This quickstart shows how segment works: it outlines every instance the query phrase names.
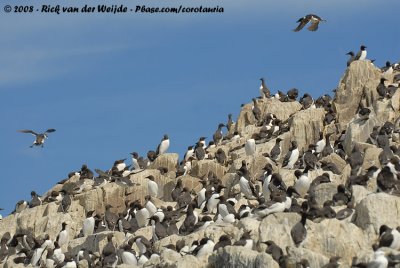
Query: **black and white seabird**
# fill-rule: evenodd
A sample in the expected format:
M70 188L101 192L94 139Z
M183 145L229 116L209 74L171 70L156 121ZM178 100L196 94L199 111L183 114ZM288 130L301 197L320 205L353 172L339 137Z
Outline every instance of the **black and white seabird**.
M121 256L121 260L123 264L130 265L135 267L138 265L138 261L136 256L136 252L133 250L131 245L130 244L127 244L123 245L121 249L122 249Z
M119 217L118 216L118 215L112 212L111 209L113 208L112 205L108 204L106 206L106 210L104 215L104 219L107 227L109 230L114 231L117 226L117 222Z
M221 235L218 242L215 245L213 251L215 251L226 246L231 246L232 244L230 237L227 235Z
M182 190L181 194L178 196L177 201L177 206L179 209L184 208L185 208L189 205L192 200L192 199L189 188L188 187L184 187Z
M297 101L296 100L297 98L299 93L298 90L299 89L293 88L289 90L288 90L287 94L287 98L289 102Z
M211 239L207 238L203 238L202 240L201 238L200 245L191 253L194 255L199 258L200 257L202 257L212 253L214 248L215 244Z
M248 249L252 250L253 248L254 242L250 235L250 232L252 231L245 231L241 237L238 241L233 244L236 246L242 246Z
M366 49L367 47L363 45L360 48L360 50L355 57L355 60L365 60L367 55L367 51Z
M142 206L140 203L139 203L135 205L135 206L137 210L135 215L136 221L137 219L138 226L139 228L147 226L149 217L150 217L150 214L147 208Z
M86 179L93 179L94 177L94 175L92 171L88 168L86 164L83 164L79 173L80 173L80 178L81 180Z
M271 240L267 240L269 241L261 242L267 245L266 253L271 255L273 259L277 262L279 262L279 260L284 254L283 255L283 250L273 241Z
M219 197L221 192L225 187L221 185L218 185L216 189L212 192L211 196L207 200L204 209L205 210L209 213L214 213L215 208L216 209L219 202Z
M319 134L319 139L316 143L315 146L316 144L315 152L319 154L320 153L321 153L324 148L326 144L326 140L325 139L322 131L320 131Z
M104 258L111 255L116 253L116 249L112 240L114 235L112 234L114 233L109 233L107 236L107 242L102 251L102 257Z
M262 118L261 119L262 115L262 112L257 102L257 99L255 98L252 99L253 103L252 112L257 122L259 122Z
M222 141L223 137L222 128L226 126L222 123L221 122L218 126L218 127L213 136L213 140L216 145L220 145L218 144Z
M305 110L311 107L315 109L314 100L310 94L306 93L305 93L301 99L300 97L300 104L302 104L304 110Z
M277 161L281 153L281 148L280 143L282 140L282 139L278 137L279 138L276 138L275 144L271 150L270 152L270 156L271 160L276 161Z
M237 173L239 176L239 184L241 193L248 199L255 199L259 196L256 195L254 186L250 179L246 176L239 170Z
M389 62L391 61L386 61L385 66L380 69L383 75L390 75L392 74L394 69L393 70L393 65Z
M219 164L224 165L224 167L227 163L227 157L223 149L221 148L220 148L216 151L215 156L215 158Z
M66 190L63 189L59 192L61 192L63 196L62 198L61 205L61 209L63 213L67 213L69 208L71 205L72 200L70 195L69 194Z
M171 197L173 201L176 201L181 194L181 193L183 189L182 179L180 177L177 181L177 182L174 188L171 193Z
M68 223L64 222L62 224L62 229L58 235L58 236L56 240L60 247L64 246L62 245L67 245L69 241L69 236L68 232L66 228L67 224Z
M145 206L149 213L150 217L154 215L157 211L157 208L152 201L152 199L150 195L146 195L148 196L145 196Z
M153 241L157 241L162 239L168 236L166 227L161 223L159 217L155 215L154 215L148 220L150 220L150 224L152 228L152 235Z
M151 197L157 197L158 193L158 185L156 181L155 183L155 179L154 176L150 175L146 177L148 179L147 183L148 193Z
M307 230L305 227L307 217L307 213L303 212L302 212L301 216L301 220L292 227L291 232L291 236L293 241L296 246L299 246L300 243L304 241L307 235Z
M303 154L303 159L304 167L313 170L311 169L315 169L317 165L318 159L314 153L315 146L314 144L310 144L307 151Z
M203 160L205 158L206 154L206 152L204 148L202 143L200 141L196 143L194 152L195 156L198 160Z
M368 268L387 268L389 263L388 260L385 255L385 252L378 247L380 246L374 245L373 244L374 254L374 259L368 263Z
M84 237L91 235L94 233L95 221L94 214L95 216L95 210L93 210L87 212L86 217L83 223L82 232Z
M381 225L379 231L379 247L387 247L391 248L395 250L400 250L400 232L396 229L392 229L386 225Z
M234 122L232 118L232 114L228 114L228 121L226 125L226 126L228 130L228 132L230 132L234 124Z
M307 193L309 189L311 184L311 180L308 176L307 172L309 171L305 170L303 172L299 170L296 170L294 174L295 175L297 179L294 185L294 188L299 195L303 198Z
M198 217L196 213L194 212L194 208L192 204L189 204L189 205L186 212L186 217L181 226L179 230L179 233L182 234L187 234L191 233L194 229L194 227L198 221Z
M299 152L296 141L292 141L291 144L291 146L284 159L282 165L283 168L292 169L297 161L299 157Z
M137 152L133 152L131 153L132 157L132 170L140 170L141 168L138 160L139 158L139 154Z
M261 82L260 89L260 94L262 98L270 98L271 93L270 92L269 88L266 86L264 78L260 78Z
M45 139L49 138L48 137L48 133L51 133L57 131L54 129L48 129L43 133L37 133L31 130L18 130L18 132L25 133L30 133L35 136L35 140L33 144L30 146L31 148L34 146L39 146L43 147L44 145Z
M193 146L189 146L185 154L183 159L185 160L183 161L188 161L189 158L194 156L194 148Z
M325 21L320 17L316 15L312 14L309 14L301 18L296 22L299 23L299 24L296 29L292 30L296 32L297 32L301 30L306 24L310 22L311 24L307 29L310 31L316 31L318 28L318 26L321 21Z
M256 152L256 146L255 139L255 135L257 135L258 134L253 134L253 136L249 139L246 141L245 146L245 151L247 156L254 156Z
M35 206L40 206L42 203L42 201L39 195L34 191L32 191L31 194L31 201L29 205L30 208L37 207Z
M377 182L378 190L381 191L385 192L389 192L395 188L398 187L396 188L400 187L400 182L391 171L389 166L384 166L378 175L377 178Z
M264 172L259 181L261 181L262 185L262 190L263 196L265 200L269 200L271 192L269 188L269 185L271 181L272 175L272 168L270 164L268 164L263 168Z
M162 154L166 153L167 149L168 150L170 143L170 141L167 134L165 134L163 138L157 148L156 153L157 156Z
M348 52L346 55L349 55L350 57L347 62L347 66L351 66L350 65L355 59L355 55L353 51Z
M385 81L387 81L387 79L383 77L380 79L380 83L378 85L376 89L380 98L381 99L386 98L388 95L388 90L386 86L385 85Z

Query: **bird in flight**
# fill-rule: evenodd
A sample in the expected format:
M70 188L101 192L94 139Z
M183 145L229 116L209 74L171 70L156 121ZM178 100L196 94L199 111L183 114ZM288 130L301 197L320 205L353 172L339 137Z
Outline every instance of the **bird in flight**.
M311 24L307 29L310 31L316 31L318 28L319 23L322 21L327 21L325 20L324 20L320 17L316 15L312 14L309 14L301 18L296 22L299 23L299 24L296 29L292 30L296 32L297 32L303 29L304 26L310 22Z
M29 147L31 148L34 146L39 146L43 147L44 146L44 142L48 137L48 133L54 132L57 130L53 129L49 129L42 133L37 133L31 130L18 130L18 132L25 133L30 133L35 136L35 140L33 144Z

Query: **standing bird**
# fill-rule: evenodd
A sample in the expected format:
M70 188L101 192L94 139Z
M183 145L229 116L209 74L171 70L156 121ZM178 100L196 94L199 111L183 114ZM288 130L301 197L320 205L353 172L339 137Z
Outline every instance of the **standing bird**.
M68 244L69 240L69 235L67 230L66 229L67 224L68 223L64 222L62 224L62 229L58 235L57 240L57 242L59 245L61 247L66 244Z
M94 214L95 216L95 210L93 210L87 212L86 217L83 223L82 232L84 237L91 235L94 233L95 221Z
M308 175L308 171L306 168L303 172L299 170L296 170L294 174L295 175L297 179L294 185L294 189L299 193L300 197L304 198L304 197L307 193L310 187L311 183L311 179L309 179Z
M355 60L365 60L367 55L367 51L366 49L367 47L363 45L360 48L360 50L355 57Z
M63 198L61 202L61 208L63 212L63 213L67 213L69 208L71 205L72 200L70 195L68 194L66 190L62 189L64 190L59 191L63 194Z
M260 89L260 93L263 98L269 98L270 96L270 91L269 89L265 84L264 78L260 78L261 82Z
M382 77L380 80L380 82L377 87L376 89L378 94L381 100L382 99L384 98L387 97L388 91L387 87L385 85L385 81L387 81L387 79Z
M291 143L291 147L285 156L284 161L283 159L282 167L290 169L292 169L297 161L299 157L299 152L296 141L292 141Z
M256 152L256 149L255 136L257 136L257 134L253 134L252 138L247 140L245 144L245 151L247 156L254 156Z
M155 181L155 180L154 176L150 175L147 177L146 177L148 180L148 194L152 197L157 197L158 193L158 185Z
M199 160L203 160L205 158L206 154L204 147L203 149L203 145L200 141L198 142L197 142L195 146L194 153L195 157Z
M237 171L237 175L238 174L240 178L239 183L241 193L248 199L253 199L257 198L257 194L256 194L254 185L253 184L250 179L246 178L247 176L244 175L241 171Z
M189 159L189 158L194 156L194 149L193 147L195 146L189 146L184 156L184 161L188 161Z
M350 65L355 59L355 55L353 51L348 52L346 55L349 55L350 57L347 62L347 66L351 66Z
M31 201L29 205L30 209L31 208L38 206L42 204L42 201L39 195L34 191L32 191L31 194Z
M34 146L39 146L43 147L44 146L44 142L48 137L47 133L51 133L57 131L54 129L49 129L42 133L37 133L31 130L18 130L18 132L25 133L29 133L33 134L36 137L34 143L29 147L31 148Z
M278 137L275 144L271 150L270 155L271 160L276 161L277 161L281 153L281 148L280 143L282 140L282 139Z
M386 225L381 225L379 231L379 236L380 234L379 241L379 247L387 247L391 248L395 250L400 250L400 232L396 229L392 229Z
M133 155L132 156L132 170L137 170L141 169L141 168L138 161L139 157L138 153L137 152L133 152L129 154Z
M228 114L228 121L226 125L226 126L228 130L228 132L230 132L234 124L234 122L232 118L232 114Z
M296 32L297 32L301 30L304 26L310 22L311 24L307 29L310 31L316 31L318 28L319 23L322 21L327 21L325 20L324 20L320 17L316 15L312 14L309 14L301 18L296 22L299 23L299 24L296 29L292 30Z
M170 143L170 141L167 134L166 133L161 141L161 142L158 146L156 151L156 155L158 156L164 153L168 150Z
M304 241L307 235L307 231L305 227L306 219L307 219L307 215L304 211L301 215L301 219L300 222L296 223L291 230L291 236L295 245L298 246L303 241Z
M254 98L252 99L253 103L252 112L257 122L261 120L262 112L259 106L258 105L257 100Z
M326 141L325 139L322 131L320 131L319 134L319 139L316 143L316 145L315 152L319 154L319 152L320 154L326 145Z
M225 125L221 123L218 126L217 130L216 131L213 136L213 140L216 145L217 145L222 141L223 135L222 131L222 127L225 127Z

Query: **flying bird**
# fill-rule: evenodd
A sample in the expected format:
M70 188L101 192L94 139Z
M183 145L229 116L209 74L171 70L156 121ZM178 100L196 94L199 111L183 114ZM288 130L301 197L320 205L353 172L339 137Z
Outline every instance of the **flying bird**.
M34 143L29 147L31 148L34 146L39 146L43 147L44 146L44 142L48 137L47 133L51 133L57 131L54 129L48 129L43 133L37 133L31 130L18 130L18 132L25 133L30 133L34 135L36 137Z
M324 20L320 17L316 15L312 14L310 14L301 18L296 22L299 23L299 24L296 29L292 30L296 32L297 32L303 29L304 26L310 22L311 24L307 29L310 31L316 31L318 28L319 23L322 21L327 21L325 20Z

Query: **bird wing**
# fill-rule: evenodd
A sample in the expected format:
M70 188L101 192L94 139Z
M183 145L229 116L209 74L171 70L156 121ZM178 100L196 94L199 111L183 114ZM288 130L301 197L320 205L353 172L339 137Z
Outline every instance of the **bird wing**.
M51 133L56 131L57 130L50 128L52 129L48 129L44 132L47 133Z
M310 31L316 31L318 29L319 21L317 20L318 21L313 21L309 27L307 29Z
M302 18L301 18L296 22L299 22L299 24L296 29L292 30L296 32L297 32L301 30L309 21L310 20L304 17Z
M30 133L36 136L38 135L38 134L31 130L18 130L18 132L25 133Z
M290 159L291 153L290 149L285 156L284 161L283 159L282 167L286 167L284 166L288 165Z

